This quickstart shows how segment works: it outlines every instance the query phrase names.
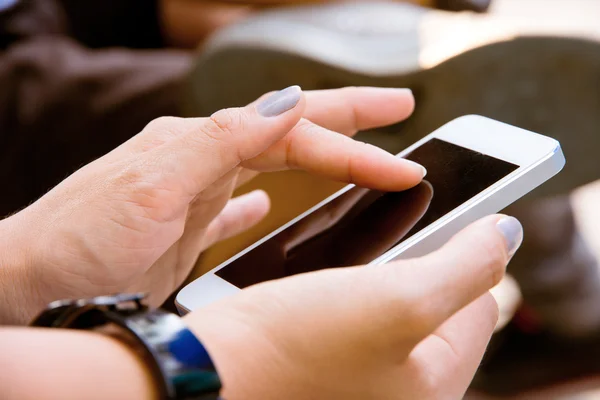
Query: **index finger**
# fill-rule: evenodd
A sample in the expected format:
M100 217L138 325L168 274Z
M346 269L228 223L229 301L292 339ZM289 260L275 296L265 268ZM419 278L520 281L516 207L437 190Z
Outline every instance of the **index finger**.
M346 136L336 133L314 124L303 118L288 134L263 153L256 157L245 161L241 166L263 172L274 171L289 169L299 169L334 180L351 183L364 187L387 191L399 191L413 187L419 183L427 172L424 167L411 161L397 157L382 149L372 145L356 141Z
M339 89L307 91L305 95L307 100L305 110L303 115L305 119L328 130L348 136L352 136L359 131L396 123L405 119L413 112L415 104L412 92L408 89L404 89L369 87L347 87ZM305 167L313 172L320 172L311 168L322 164L324 169L328 168L329 157L325 154L325 165L316 158L316 147L328 139L333 142L324 144L325 153L330 149L334 152L350 143L347 139L332 136L331 131L322 134L318 143L314 143L310 137L302 137L303 133L298 129L288 135L292 140L286 142L285 146L278 146L280 153L275 155L280 159L274 163L273 152L277 149L269 149L269 158L262 157L263 164L258 165L254 159L254 164L260 171L286 169L289 164L281 161L282 157L294 153L306 153L307 158L301 160L303 165L297 165L298 169ZM255 171L245 170L238 180L238 187L258 175ZM270 95L265 94L253 103L257 103ZM418 181L405 183L407 188L419 182Z

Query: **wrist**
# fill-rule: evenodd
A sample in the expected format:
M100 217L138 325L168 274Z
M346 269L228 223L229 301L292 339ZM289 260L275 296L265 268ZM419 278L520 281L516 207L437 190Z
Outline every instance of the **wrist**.
M31 325L35 327L58 328L94 331L116 339L133 353L144 368L152 389L160 399L218 399L221 387L221 381L216 373L210 356L203 345L177 315L158 309L150 309L142 303L145 296L140 293L133 293L82 299L57 301L52 303L32 321Z
M243 323L233 315L218 308L213 310L205 309L192 312L183 317L183 321L205 347L210 356L222 382L221 398L229 400L264 398L281 398L277 392L278 386L273 380L276 374L268 368L274 368L278 370L277 364L263 363L265 353L276 352L267 338L257 335L257 331L250 326ZM271 360L278 358L274 356Z
M183 322L194 335L205 347L209 354L222 383L221 397L228 400L234 400L240 398L233 395L232 390L235 386L235 371L230 368L231 367L227 360L231 360L231 354L228 354L226 344L222 342L226 341L223 334L219 335L219 328L210 326L214 321L205 318L197 312L193 312L182 317Z
M34 252L31 246L33 241L25 233L21 212L0 221L0 324L27 324L46 304L40 295L38 285L38 278L35 269Z
M24 328L19 327L0 329L0 353L8 368L3 368L2 375L4 385L0 385L0 398L15 398L32 399L53 398L65 400L128 399L157 399L154 383L143 362L133 351L117 339L95 332L62 329Z

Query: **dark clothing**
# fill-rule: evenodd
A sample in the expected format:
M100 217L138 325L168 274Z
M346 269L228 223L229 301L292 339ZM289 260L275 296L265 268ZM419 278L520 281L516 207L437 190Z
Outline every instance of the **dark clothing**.
M138 132L152 119L165 115L179 115L179 95L183 79L190 67L191 57L186 53L159 49L163 44L159 23L156 0L23 0L15 6L0 12L0 151L0 183L2 190L0 201L0 217L22 208L42 195L79 167L106 153Z

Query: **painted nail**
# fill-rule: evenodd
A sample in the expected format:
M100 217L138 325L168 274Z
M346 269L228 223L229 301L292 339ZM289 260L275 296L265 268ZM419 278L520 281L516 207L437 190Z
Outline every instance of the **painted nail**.
M523 229L521 224L516 218L512 217L504 217L498 221L496 225L497 228L503 236L505 240L506 245L509 258L513 256L521 245L523 238Z
M261 102L257 107L258 113L264 117L274 117L282 114L285 112L290 110L296 106L300 100L302 91L299 86L291 86L273 94Z
M424 178L427 174L427 169L423 166L422 165L410 160L404 160L418 168L420 168L422 172L422 177Z

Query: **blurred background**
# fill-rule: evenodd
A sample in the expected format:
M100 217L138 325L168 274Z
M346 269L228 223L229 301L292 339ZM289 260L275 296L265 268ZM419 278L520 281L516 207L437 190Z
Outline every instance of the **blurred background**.
M365 85L412 88L417 103L414 115L399 125L357 134L357 138L396 153L455 117L476 113L560 139L568 164L561 174L506 210L523 220L527 234L523 249L511 264L511 275L493 291L501 308L501 322L467 399L600 399L600 309L600 209L600 156L600 0L504 0L324 1L263 0L250 1L158 0L0 0L0 180L3 184L0 213L6 216L29 204L77 168L107 152L140 131L151 120L163 115L206 116L221 108L247 104L264 93L299 83L305 90ZM246 233L220 243L201 255L191 281L343 187L339 184L295 171L262 174L238 190L237 195L259 188L269 192L273 209L267 218Z

